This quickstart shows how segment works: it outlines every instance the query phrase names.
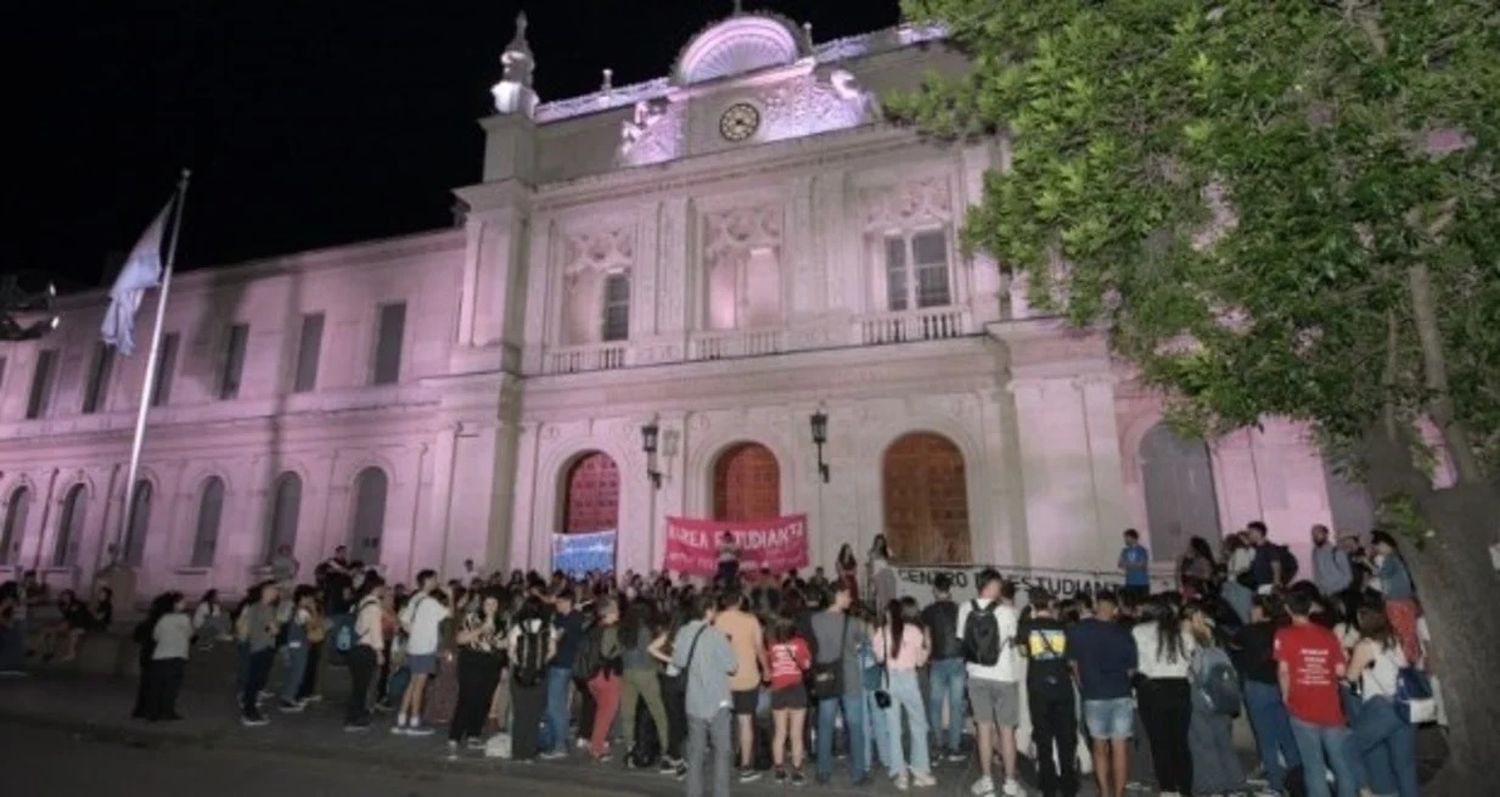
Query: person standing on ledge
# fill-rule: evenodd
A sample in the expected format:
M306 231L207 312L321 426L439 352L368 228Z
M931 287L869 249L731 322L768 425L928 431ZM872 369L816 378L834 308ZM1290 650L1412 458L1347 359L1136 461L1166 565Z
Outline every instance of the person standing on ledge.
M716 580L722 588L732 588L737 585L740 563L741 548L736 541L734 534L726 530L721 536L717 551L718 563L717 567Z
M1125 544L1119 556L1118 567L1124 574L1124 593L1134 597L1136 603L1143 601L1150 595L1149 562L1150 558L1148 549L1139 543L1139 533L1134 529L1126 529L1123 534Z

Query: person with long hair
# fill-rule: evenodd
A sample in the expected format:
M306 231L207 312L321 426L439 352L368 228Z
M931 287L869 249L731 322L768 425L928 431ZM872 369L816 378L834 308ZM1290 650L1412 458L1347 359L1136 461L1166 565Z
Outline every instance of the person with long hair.
M1195 536L1190 539L1188 549L1179 560L1178 569L1179 583L1184 594L1190 601L1211 594L1217 565L1211 548L1206 540L1200 536Z
M904 791L911 786L922 788L935 786L929 754L927 713L922 696L917 671L927 663L929 651L926 636L921 626L920 613L915 600L908 598L889 601L885 609L886 622L872 642L876 659L882 663L886 695L886 730L890 737L888 771L898 790ZM903 750L902 716L903 712L910 727L910 755Z
M202 596L193 611L193 623L197 644L201 650L209 650L215 642L234 640L229 615L219 603L217 589L209 589Z
M309 628L314 619L310 607L316 600L316 588L310 585L299 585L293 590L291 611L285 624L285 668L279 694L279 710L284 713L295 713L304 710L304 705L298 698L308 663L309 641Z
M836 568L839 581L848 584L854 599L857 603L859 596L858 573L858 563L851 544L845 542L839 549L836 559Z
M192 621L186 611L183 593L173 591L158 597L153 605L151 614L158 617L152 627L153 648L151 661L146 675L147 681L144 718L150 721L170 721L182 719L175 707L191 645Z
M1371 533L1372 547L1374 552L1375 576L1384 599L1384 609L1408 662L1415 666L1421 666L1422 654L1418 628L1419 607L1414 584L1409 567L1394 537L1387 532L1376 530Z
M507 629L501 611L501 601L497 594L485 590L461 615L456 633L458 693L449 727L448 746L451 754L455 754L461 745L482 749L484 743L484 728L493 696L506 660Z
M354 645L347 654L347 664L350 672L351 688L345 720L345 730L351 732L368 731L370 723L370 693L375 674L384 662L386 646L386 613L382 604L387 592L384 583L378 576L370 575L363 580L355 601Z
M1146 604L1146 619L1132 630L1139 656L1139 672L1142 678L1137 688L1140 715L1149 740L1152 761L1160 791L1169 794L1190 794L1192 790L1192 760L1188 751L1188 739L1192 710L1189 666L1197 645L1191 633L1184 625L1176 594L1167 593L1154 596Z
M636 746L644 741L636 736L638 702L644 701L652 721L659 752L662 772L675 771L675 765L667 754L669 739L669 728L666 706L662 695L659 659L652 652L653 648L660 650L666 641L666 630L657 621L652 605L645 599L639 598L628 604L619 632L619 640L623 670L622 712L628 766L637 759Z
M803 677L812 668L812 657L808 641L799 631L796 621L783 615L772 620L767 655L771 668L768 678L771 690L771 704L774 727L771 751L777 784L790 783L795 786L805 785L806 780L803 771L806 753L805 742L805 725L809 698ZM792 769L789 775L785 766L786 748L789 739L791 749Z
M1245 776L1234 747L1232 736L1233 721L1239 710L1237 699L1231 713L1217 700L1228 700L1220 688L1225 683L1238 684L1238 677L1229 656L1220 646L1209 606L1194 603L1185 609L1186 625L1196 645L1189 668L1189 679L1193 689L1188 745L1192 763L1193 795L1235 794L1244 792L1247 787Z
M555 654L557 637L547 621L545 605L536 591L531 591L524 599L510 628L506 646L511 654L511 702L513 717L511 724L512 760L529 761L536 759L540 749L540 731L546 700L547 663Z
M1279 793L1284 792L1291 771L1301 768L1300 754L1291 730L1290 719L1279 688L1276 662L1273 649L1276 632L1288 622L1282 611L1279 599L1271 595L1257 595L1252 598L1249 623L1236 632L1232 645L1236 653L1237 664L1242 678L1244 701L1257 745L1259 757L1270 789Z
M1409 665L1409 661L1385 611L1378 607L1366 606L1356 610L1361 639L1355 646L1345 678L1359 688L1361 700L1351 719L1350 760L1360 787L1376 794L1397 794L1401 797L1418 797L1416 762L1416 728L1396 713L1395 701L1401 670Z
M620 612L619 606L614 600L606 598L596 607L597 623L589 632L600 665L598 671L590 676L586 686L595 703L590 736L590 753L599 762L607 761L610 754L608 742L609 733L619 708L622 686L622 649L619 636Z

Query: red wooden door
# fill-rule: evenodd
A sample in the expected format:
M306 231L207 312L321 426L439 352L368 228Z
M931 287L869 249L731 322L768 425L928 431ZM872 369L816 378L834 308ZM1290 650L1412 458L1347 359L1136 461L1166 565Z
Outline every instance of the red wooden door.
M731 448L722 454L716 463L714 477L714 519L732 521L760 520L780 517L779 465L773 453L764 446L756 443L742 443Z
M882 465L885 531L892 559L897 562L914 564L969 563L972 558L966 488L966 474L962 454L952 442L938 434L916 433L901 437L886 450Z
M620 481L618 469L612 458L601 452L593 452L582 457L568 470L562 529L567 533L581 533L617 529Z

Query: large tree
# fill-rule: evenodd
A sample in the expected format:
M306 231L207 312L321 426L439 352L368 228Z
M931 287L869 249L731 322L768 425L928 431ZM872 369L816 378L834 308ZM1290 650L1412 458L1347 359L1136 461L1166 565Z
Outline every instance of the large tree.
M988 175L982 202L967 217L966 241L995 255L1039 305L1077 323L1108 328L1114 351L1167 398L1170 417L1181 427L1209 437L1277 414L1306 422L1330 456L1351 466L1410 540L1408 551L1435 637L1434 669L1442 675L1451 717L1453 754L1437 794L1492 793L1483 768L1500 745L1500 694L1493 677L1500 647L1497 577L1489 559L1500 516L1495 474L1500 473L1500 176L1500 6L1492 0L1043 0L904 0L908 17L947 23L953 44L972 57L973 72L958 78L929 76L922 90L891 102L893 113L942 138L1002 137L1006 167ZM1434 453L1451 460L1458 484L1438 491L1429 477ZM1440 446L1422 445L1422 427L1440 432Z

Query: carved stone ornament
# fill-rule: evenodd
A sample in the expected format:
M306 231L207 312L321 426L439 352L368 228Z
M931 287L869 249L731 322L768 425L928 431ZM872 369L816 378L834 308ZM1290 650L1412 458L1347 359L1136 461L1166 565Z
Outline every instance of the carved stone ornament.
M734 209L704 214L705 233L704 254L709 261L715 261L722 256L745 253L752 249L778 246L782 243L783 220L782 208L774 203Z
M923 223L949 223L952 219L952 198L946 178L934 177L909 182L894 186L867 189L861 192L861 202L866 230L883 230Z
M877 120L880 113L878 101L872 93L863 89L854 75L847 70L835 69L824 75L814 74L787 80L772 86L760 99L766 115L762 140L775 140L798 137L853 127Z
M666 97L637 101L631 119L621 122L621 135L617 158L621 165L634 166L656 163L676 158L682 154L684 108Z
M612 227L566 233L563 244L564 274L571 281L584 272L591 271L607 272L627 271L634 262L634 235L631 229L623 227Z

